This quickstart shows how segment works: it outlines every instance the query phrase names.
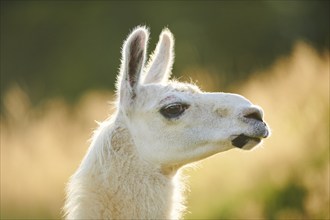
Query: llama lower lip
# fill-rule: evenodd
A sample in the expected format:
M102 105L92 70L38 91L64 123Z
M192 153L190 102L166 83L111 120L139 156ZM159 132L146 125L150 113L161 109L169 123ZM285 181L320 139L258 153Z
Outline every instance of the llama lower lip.
M241 148L241 149L250 142L252 141L255 142L255 145L261 142L261 139L260 138L252 137L242 134L240 134L231 141L233 146L238 147L236 148Z

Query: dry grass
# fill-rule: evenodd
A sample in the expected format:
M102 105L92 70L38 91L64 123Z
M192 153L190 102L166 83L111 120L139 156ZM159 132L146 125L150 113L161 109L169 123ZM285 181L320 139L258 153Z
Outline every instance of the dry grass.
M246 84L233 89L264 108L267 120L273 131L272 137L265 141L263 147L247 152L234 150L215 156L203 162L198 170L189 170L191 192L188 199L189 212L185 218L227 218L256 219L310 218L329 219L329 213L329 54L319 54L306 44L298 43L290 57L281 58L268 71L253 74ZM31 107L28 96L18 87L14 87L4 95L6 117L1 116L1 218L60 218L63 203L65 183L70 175L74 172L88 147L87 140L96 126L95 119L100 121L106 118L111 110L107 102L113 95L105 92L91 92L82 97L78 104L72 107L60 100L50 100L39 107ZM213 90L220 82L205 71L191 75L191 79L197 79L203 88Z
M105 93L95 92L86 94L77 105L71 108L61 100L52 100L37 109L32 109L26 96L19 88L15 87L6 95L4 100L6 105L7 117L1 119L1 217L8 218L59 218L64 196L64 188L69 176L74 172L88 147L88 139L91 135L92 129L96 127L95 119L101 121L106 118L110 108L106 100L113 95Z

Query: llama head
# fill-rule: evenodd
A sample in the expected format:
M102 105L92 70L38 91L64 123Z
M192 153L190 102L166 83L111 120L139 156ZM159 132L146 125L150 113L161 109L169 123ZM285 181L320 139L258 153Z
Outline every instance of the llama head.
M118 114L122 115L127 127L130 132L140 157L149 162L165 167L180 166L190 162L196 161L220 152L233 148L250 149L259 144L261 140L269 135L269 129L263 121L263 112L261 108L254 105L245 98L239 95L226 93L213 93L203 92L195 85L169 80L173 63L173 49L174 41L171 33L168 29L163 30L156 48L147 65L145 66L147 44L149 33L145 27L138 27L129 35L122 48L122 63L117 83L118 103Z

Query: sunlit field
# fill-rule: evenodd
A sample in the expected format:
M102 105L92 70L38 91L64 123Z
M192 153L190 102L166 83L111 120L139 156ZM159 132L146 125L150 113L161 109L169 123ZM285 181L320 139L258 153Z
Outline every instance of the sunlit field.
M233 86L229 92L239 93L264 108L265 118L272 130L272 136L264 141L262 146L251 151L233 150L216 155L198 164L196 168L188 168L184 173L189 177L187 183L187 201L188 211L184 217L188 219L329 219L329 59L329 53L318 53L311 47L304 43L297 43L290 56L279 58L269 69L251 74L249 79L242 84ZM46 101L37 107L32 107L28 95L18 86L14 86L3 95L4 107L1 117L1 218L43 218L61 218L65 185L70 175L75 171L87 149L93 129L97 127L96 121L103 121L113 110L109 102L113 100L115 94L104 91L92 91L87 93L73 106L58 98ZM202 69L188 69L181 78L196 81L202 89L214 91L221 82L220 78Z

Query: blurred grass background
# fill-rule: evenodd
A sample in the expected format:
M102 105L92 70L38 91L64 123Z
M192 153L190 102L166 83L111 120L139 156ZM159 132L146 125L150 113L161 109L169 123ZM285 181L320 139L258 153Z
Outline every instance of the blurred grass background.
M188 211L185 219L329 219L329 17L329 1L175 1L171 2L155 1L123 2L111 1L1 1L1 143L1 218L57 219L61 217L61 209L64 199L64 188L69 176L74 172L87 149L92 130L96 127L95 120L102 121L113 111L107 101L113 100L114 81L119 67L121 45L130 30L137 25L144 24L151 27L150 52L158 41L158 35L163 27L169 27L176 37L176 60L173 71L175 76L187 81L193 80L205 90L233 92L240 93L264 108L267 120L274 134L259 148L248 152L234 150L214 156L202 162L197 170L188 169L184 172L189 176Z

